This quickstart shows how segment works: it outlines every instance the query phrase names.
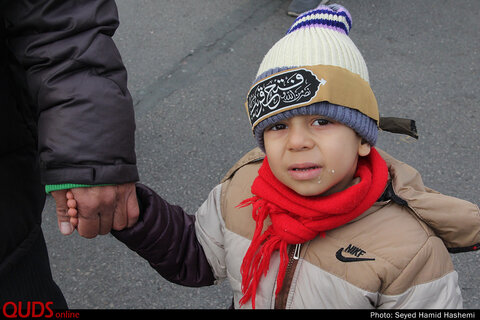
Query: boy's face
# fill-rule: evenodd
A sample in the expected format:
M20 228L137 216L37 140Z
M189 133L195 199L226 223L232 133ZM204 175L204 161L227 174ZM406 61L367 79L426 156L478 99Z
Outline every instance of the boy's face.
M264 139L266 152L271 169L274 175L285 185L301 195L306 196L327 195L344 190L352 184L357 167L358 156L367 156L370 151L370 144L362 143L362 139L350 128L342 124L317 115L294 116L287 120L281 121L267 128L264 132Z

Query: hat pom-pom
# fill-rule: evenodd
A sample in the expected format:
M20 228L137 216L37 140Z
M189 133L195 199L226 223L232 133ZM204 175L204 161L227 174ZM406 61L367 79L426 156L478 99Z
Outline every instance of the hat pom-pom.
M287 32L287 34L291 33L299 29L311 27L322 27L336 30L345 34L348 35L352 26L352 21L351 16L347 9L340 5L336 4L326 6L321 5L314 9L306 12L297 17L291 28Z

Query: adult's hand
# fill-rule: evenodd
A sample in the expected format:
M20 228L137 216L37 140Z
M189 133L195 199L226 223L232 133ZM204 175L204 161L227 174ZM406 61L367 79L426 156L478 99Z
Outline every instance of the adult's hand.
M118 230L133 226L138 219L139 211L134 182L115 186L99 186L84 188L77 188L71 189L76 202L78 223L76 227L78 232L82 237L89 238L93 238L100 234L101 235L109 233L111 229ZM70 222L70 217L67 213L68 211L66 194L67 190L51 191L55 200L58 224L61 232L65 235L71 234L74 230L74 226Z

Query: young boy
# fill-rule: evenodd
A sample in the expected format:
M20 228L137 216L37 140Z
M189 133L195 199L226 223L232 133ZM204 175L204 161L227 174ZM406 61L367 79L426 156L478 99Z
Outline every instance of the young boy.
M379 122L377 103L369 84L368 73L363 57L348 36L352 18L346 9L338 5L323 6L299 16L285 36L270 49L263 61L247 98L246 107L259 147L245 155L230 171L193 216L186 214L180 207L169 204L147 187L137 184L137 191L141 209L139 222L129 229L112 234L147 260L165 278L175 283L191 286L205 286L227 278L233 288L234 308L462 308L462 298L448 250L461 251L476 250L480 244L480 214L477 205L440 194L424 186L416 170L375 148ZM69 192L70 215L75 223L75 201Z

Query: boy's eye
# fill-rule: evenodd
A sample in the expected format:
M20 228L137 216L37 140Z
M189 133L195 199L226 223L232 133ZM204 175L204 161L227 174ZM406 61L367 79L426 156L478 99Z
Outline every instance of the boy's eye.
M327 125L332 122L328 120L323 118L318 118L320 119L315 119L313 123L314 124L312 125L321 126Z
M287 127L286 124L278 123L276 124L275 124L268 128L268 130L276 131L285 129Z

